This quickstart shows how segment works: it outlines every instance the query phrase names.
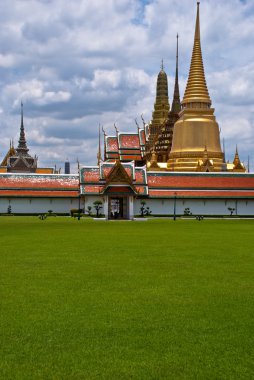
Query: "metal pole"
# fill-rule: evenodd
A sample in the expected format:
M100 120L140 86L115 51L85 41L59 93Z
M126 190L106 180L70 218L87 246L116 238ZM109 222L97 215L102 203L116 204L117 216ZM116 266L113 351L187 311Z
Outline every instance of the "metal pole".
M174 217L173 219L175 222L176 218L176 195L177 195L175 192L174 197Z
M81 193L80 184L80 168L78 168L79 182L79 190L78 205L78 209L79 207L78 214L78 222L80 219L80 210L81 196L80 191Z
M78 216L78 220L80 220L80 203L81 199L80 198L81 198L79 193L79 202L78 207L79 207Z

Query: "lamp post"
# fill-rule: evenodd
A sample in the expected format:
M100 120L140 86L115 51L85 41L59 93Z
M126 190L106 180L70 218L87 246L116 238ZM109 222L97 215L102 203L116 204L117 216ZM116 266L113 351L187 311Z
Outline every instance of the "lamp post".
M80 221L80 212L81 196L81 189L80 174L80 170L79 161L78 164L78 172L79 184L79 188L78 203L78 221Z
M176 221L176 202L177 194L175 191L174 196L174 213L173 220Z

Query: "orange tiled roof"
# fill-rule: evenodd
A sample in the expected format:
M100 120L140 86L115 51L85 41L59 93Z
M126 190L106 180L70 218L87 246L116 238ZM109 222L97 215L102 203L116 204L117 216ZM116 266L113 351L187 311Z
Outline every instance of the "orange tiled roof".
M214 191L209 190L205 191L201 190L176 190L178 191L170 190L163 190L149 189L149 196L154 197L161 197L159 198L168 197L174 197L189 198L189 197L193 198L197 197L210 198L226 198L237 197L235 198L242 197L254 197L254 189L253 191L245 190L240 191L234 190L229 191L228 189L222 190L212 190Z
M77 197L79 194L79 181L77 175L54 175L50 174L46 175L38 174L11 174L0 174L0 196L14 196L49 197Z
M252 188L254 191L254 176L243 173L244 174L238 174L215 173L211 174L203 173L202 174L194 173L189 174L161 172L147 172L147 176L148 184L149 188L156 188L185 189L237 189Z
M140 142L139 135L137 134L129 133L131 134L124 133L120 133L118 138L119 144L119 149L136 149L140 150Z

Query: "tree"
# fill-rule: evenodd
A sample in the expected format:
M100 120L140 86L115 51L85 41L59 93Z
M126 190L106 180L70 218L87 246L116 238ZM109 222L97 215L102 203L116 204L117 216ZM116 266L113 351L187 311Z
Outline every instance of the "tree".
M232 216L235 210L235 208L228 207L229 213L230 211L230 216Z
M185 208L184 210L184 214L185 216L189 216L192 215L191 210L190 212L190 208Z
M96 211L96 217L98 218L100 215L100 211L103 207L102 205L102 201L98 200L93 203L93 204Z
M146 216L151 215L152 211L149 210L151 209L147 206L148 207L145 207L146 203L145 201L141 201L140 215L143 217Z
M88 206L86 212L87 210L88 215L91 216L92 216L92 207L90 206Z

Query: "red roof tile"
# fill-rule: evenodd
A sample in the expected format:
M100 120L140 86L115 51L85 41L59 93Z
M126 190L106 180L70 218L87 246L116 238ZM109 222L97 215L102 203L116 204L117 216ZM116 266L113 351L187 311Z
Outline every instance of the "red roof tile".
M81 181L88 182L98 182L100 178L99 168L97 167L95 168L86 168L85 171L82 167L81 176Z
M176 196L177 198L182 197L182 198L187 197L200 197L207 198L205 197L213 198L222 197L220 198L228 197L232 198L233 197L254 197L254 190L252 191L245 190L241 191L232 190L232 191L226 190L228 189L223 190L205 191L199 190L193 191L195 190L176 190L178 191L170 190L161 190L149 189L149 196L152 197L174 197Z
M106 147L107 152L118 152L118 144L117 137L113 136L107 136L106 139Z
M140 142L138 134L124 134L120 133L119 136L119 149L126 148L133 148L140 149Z
M217 189L222 188L226 189L241 188L254 188L254 176L249 176L245 174L241 175L233 174L208 175L204 173L202 175L194 173L189 175L179 174L175 174L167 173L161 174L160 172L156 173L147 172L147 177L149 188L174 188L179 189L184 188L189 189L193 188L204 189Z

